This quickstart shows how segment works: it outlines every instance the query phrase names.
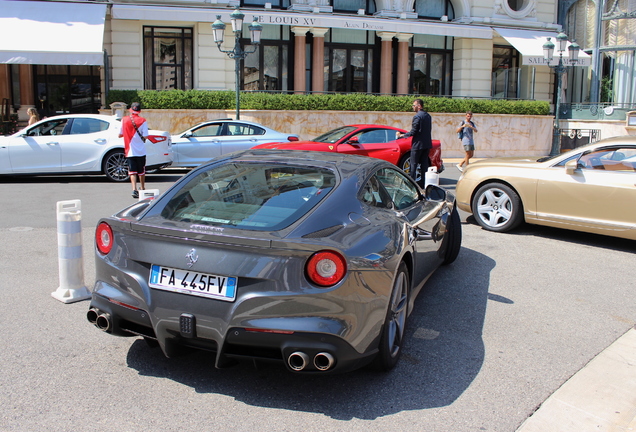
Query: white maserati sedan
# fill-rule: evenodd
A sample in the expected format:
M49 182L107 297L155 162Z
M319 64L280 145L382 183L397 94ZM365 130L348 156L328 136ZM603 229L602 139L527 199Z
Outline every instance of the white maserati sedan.
M119 139L120 117L95 114L67 114L46 118L9 136L0 137L0 175L100 174L104 174L111 181L125 181L129 178L127 162L125 158L123 137ZM146 168L149 171L171 166L173 159L171 136L167 131L149 130L149 136L146 142L147 157Z

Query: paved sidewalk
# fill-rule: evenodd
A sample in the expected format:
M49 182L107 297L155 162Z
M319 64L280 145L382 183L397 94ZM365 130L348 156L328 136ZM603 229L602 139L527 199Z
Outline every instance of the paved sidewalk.
M521 425L517 432L586 432L590 431L619 432L636 431L636 328L632 328L606 349L566 382L540 406L538 410Z

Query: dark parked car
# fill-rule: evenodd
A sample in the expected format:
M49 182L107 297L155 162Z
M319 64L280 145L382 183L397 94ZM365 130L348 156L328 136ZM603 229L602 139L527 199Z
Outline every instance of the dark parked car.
M453 194L432 184L423 192L407 175L386 161L373 158L328 153L253 149L227 155L191 171L158 198L143 200L98 223L96 234L96 280L87 320L110 334L121 336L141 336L151 344L158 344L168 358L185 346L215 351L217 368L228 364L228 360L245 358L283 362L291 372L317 372L348 371L373 361L378 368L388 370L396 364L403 346L407 318L426 279L439 265L454 262L461 246L461 226Z

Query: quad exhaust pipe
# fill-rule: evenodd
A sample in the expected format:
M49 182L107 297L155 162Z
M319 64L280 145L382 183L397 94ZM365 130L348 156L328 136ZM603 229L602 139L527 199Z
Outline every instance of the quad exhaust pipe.
M309 356L303 352L298 351L291 354L288 358L288 364L292 370L296 371L300 371L306 368L309 363Z
M287 362L290 368L295 371L301 371L306 369L310 364L310 359L308 355L301 351L296 351L289 355ZM332 354L325 352L320 352L314 356L313 365L318 371L326 371L332 368L335 363L335 359Z
M101 311L95 308L90 308L87 314L87 318L89 322L93 324L98 328L103 331L108 331L111 327L111 319L110 314Z
M314 366L320 371L324 371L329 370L333 366L335 362L335 358L329 353L325 352L317 353L314 359Z

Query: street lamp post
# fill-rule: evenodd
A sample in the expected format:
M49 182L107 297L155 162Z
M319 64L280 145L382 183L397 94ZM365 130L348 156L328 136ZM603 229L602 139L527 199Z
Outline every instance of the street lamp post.
M559 154L560 150L560 110L561 98L562 76L569 66L577 65L580 46L574 42L567 47L569 54L568 65L564 64L563 55L566 49L567 41L567 35L561 31L556 37L558 45L559 59L558 65L553 66L549 64L552 61L555 47L555 44L551 42L551 38L547 37L547 42L543 45L544 57L548 63L549 67L555 70L557 81L556 92L555 113L553 129L553 140L550 155L553 156Z
M236 120L240 119L240 61L246 58L248 54L255 52L258 48L260 42L262 30L262 25L258 22L258 18L255 16L253 22L249 25L250 37L253 50L247 51L242 49L240 43L243 25L244 14L237 8L230 15L230 19L235 38L235 44L233 50L225 50L221 48L223 42L226 25L221 20L221 16L217 14L217 20L211 26L213 30L214 40L217 46L220 51L227 54L230 58L235 60L235 75L236 85L235 89L236 95Z

